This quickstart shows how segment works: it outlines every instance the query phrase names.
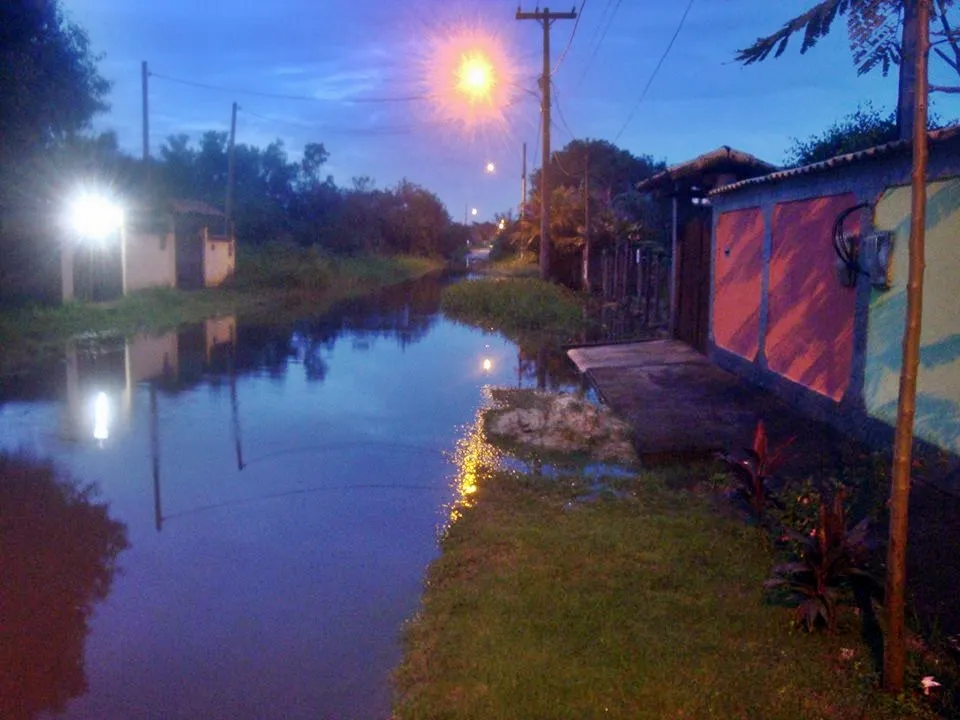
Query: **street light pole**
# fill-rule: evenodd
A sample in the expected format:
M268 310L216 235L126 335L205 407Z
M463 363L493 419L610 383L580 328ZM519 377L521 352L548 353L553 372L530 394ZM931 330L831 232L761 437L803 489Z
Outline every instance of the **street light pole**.
M566 13L551 13L548 7L541 11L529 12L516 11L516 20L535 20L541 23L543 31L543 72L540 80L541 88L542 159L540 187L541 191L540 273L543 280L550 280L550 208L551 192L549 171L550 159L551 101L550 28L553 21L561 19L576 19L577 15L575 9Z

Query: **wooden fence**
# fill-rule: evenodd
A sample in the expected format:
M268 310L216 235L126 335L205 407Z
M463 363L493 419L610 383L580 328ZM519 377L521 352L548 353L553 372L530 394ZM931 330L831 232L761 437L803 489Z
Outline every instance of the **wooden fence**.
M651 329L665 328L670 322L670 279L671 265L668 253L659 246L643 245L631 245L624 243L601 251L600 272L600 283L601 299L606 303L614 302L624 307L639 320L639 325Z

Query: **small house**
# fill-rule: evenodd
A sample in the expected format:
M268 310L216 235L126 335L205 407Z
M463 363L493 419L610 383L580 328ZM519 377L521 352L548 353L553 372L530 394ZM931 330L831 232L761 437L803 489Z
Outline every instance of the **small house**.
M905 316L910 216L911 142L897 141L802 167L787 169L719 186L707 194L711 207L709 354L716 362L770 389L810 413L869 440L888 442L895 422ZM916 436L953 453L960 453L960 290L960 125L930 132L926 230L926 265L916 423Z

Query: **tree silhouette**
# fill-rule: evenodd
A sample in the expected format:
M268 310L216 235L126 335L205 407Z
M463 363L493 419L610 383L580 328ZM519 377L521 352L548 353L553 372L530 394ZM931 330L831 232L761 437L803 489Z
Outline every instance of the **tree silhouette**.
M108 596L116 568L116 558L128 545L125 525L110 518L106 504L95 503L93 487L81 488L59 475L53 465L20 456L0 455L0 571L4 587L0 597L0 716L8 720L29 720L45 712L61 712L70 700L83 694L87 688L83 662L87 623L94 605Z

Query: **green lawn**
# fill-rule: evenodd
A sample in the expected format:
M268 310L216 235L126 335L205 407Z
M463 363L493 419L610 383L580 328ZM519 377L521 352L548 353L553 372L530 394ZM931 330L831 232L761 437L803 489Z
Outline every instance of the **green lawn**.
M767 603L761 587L774 559L759 530L719 513L708 495L675 488L689 487L705 468L674 468L615 482L622 493L591 502L569 503L588 489L577 479L552 480L492 471L479 479L474 502L448 530L442 544L442 555L429 569L421 613L407 626L405 660L395 675L397 718L621 718L880 719L933 717L914 676L907 697L894 701L877 691L875 665L851 615L845 617L839 635L812 635L791 628L792 610Z

